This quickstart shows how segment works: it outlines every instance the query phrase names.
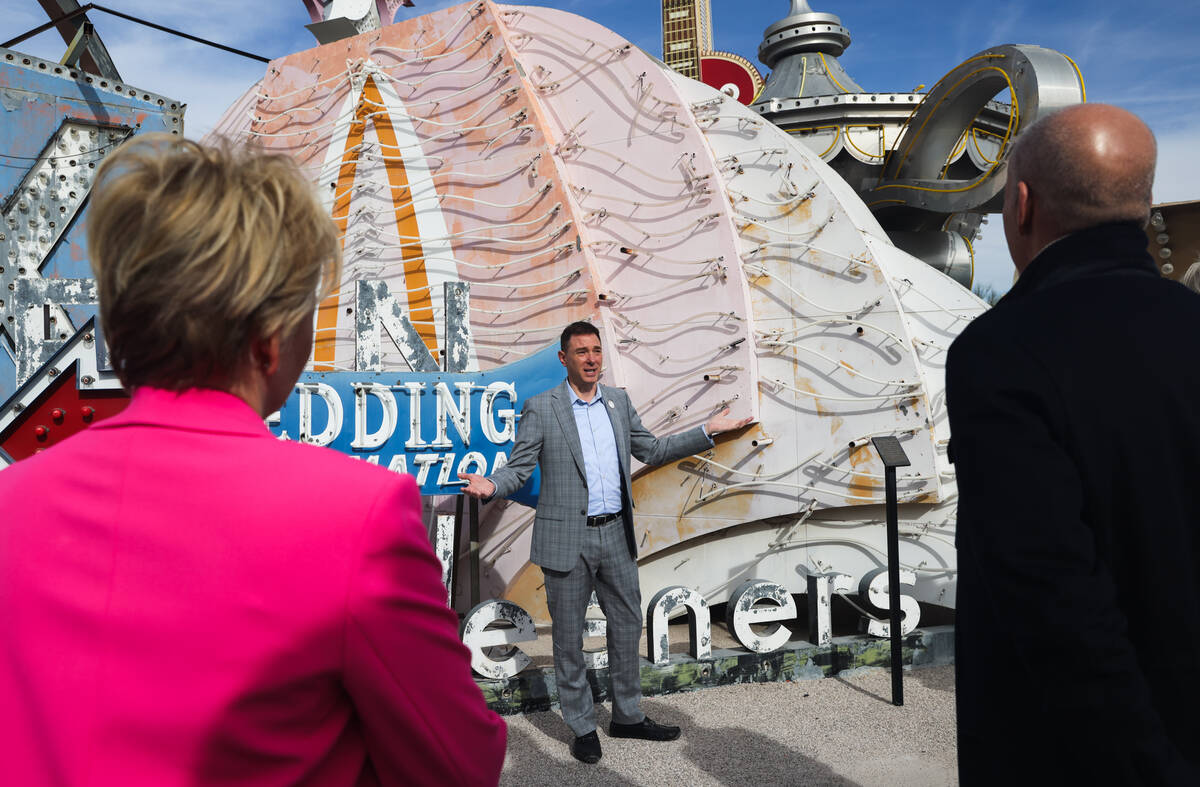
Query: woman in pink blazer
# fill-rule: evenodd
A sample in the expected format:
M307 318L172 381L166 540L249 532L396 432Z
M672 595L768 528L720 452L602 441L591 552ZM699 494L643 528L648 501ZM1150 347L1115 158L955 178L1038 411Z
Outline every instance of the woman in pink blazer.
M506 729L476 688L420 517L414 480L323 449L274 439L262 420L282 404L311 354L313 307L340 275L338 232L290 159L197 145L174 137L142 135L108 158L98 172L89 219L89 249L100 293L101 318L115 367L133 398L126 411L0 473L0 782L13 785L222 785L495 784L504 759Z

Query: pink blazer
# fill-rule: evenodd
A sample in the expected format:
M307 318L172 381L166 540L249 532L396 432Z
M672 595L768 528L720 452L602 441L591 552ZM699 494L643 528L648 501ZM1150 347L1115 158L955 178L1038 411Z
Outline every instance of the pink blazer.
M202 389L177 394L141 388L124 412L0 473L0 782L13 785L242 785L495 784L504 759L506 728L475 686L420 515L415 481L320 448L274 439L252 408L230 394Z

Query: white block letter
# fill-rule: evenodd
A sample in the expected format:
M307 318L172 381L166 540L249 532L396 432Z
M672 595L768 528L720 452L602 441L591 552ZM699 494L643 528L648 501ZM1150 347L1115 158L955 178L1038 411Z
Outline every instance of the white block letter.
M848 593L853 591L853 579L848 575L837 573L811 574L807 577L807 596L809 639L814 644L819 646L831 644L832 639L831 606L831 597L833 593Z
M473 384L468 382L460 382L454 383L458 393L458 401L456 405L445 382L438 382L435 387L436 400L437 427L435 440L431 447L438 448L451 448L452 444L447 435L448 423L452 423L465 446L469 446L471 426L470 419L470 395Z
M888 614L890 609L889 597L888 570L884 567L869 572L860 579L859 593L863 602ZM916 599L908 595L900 595L899 599L902 616L901 623L901 635L905 635L915 629L920 617L920 607ZM886 620L871 620L864 618L867 634L879 637L890 637L890 622ZM901 586L915 586L916 575L913 571L901 568L899 572Z
M408 382L403 385L408 394L410 429L409 436L405 444L406 449L411 450L430 447L423 439L421 435L421 398L424 388L424 383L416 382Z
M536 640L536 632L531 616L521 607L511 602L502 600L489 600L479 604L466 615L462 624L462 640L469 650L473 671L484 677L497 679L512 678L532 661L515 643ZM485 649L505 645L509 646L497 660L484 653ZM500 628L488 628L498 622L506 622L510 627Z
M778 621L794 619L798 611L793 598L786 588L779 584L759 579L750 579L736 588L730 598L726 608L727 627L740 644L748 650L759 653L768 653L783 647L789 639L790 631ZM765 633L757 634L750 624L772 624ZM769 602L762 606L756 606L761 602Z
M651 661L656 664L666 664L669 660L669 640L667 624L669 614L679 608L686 608L689 618L690 651L694 659L708 658L711 654L711 625L707 602L697 591L683 586L672 586L659 591L650 601L647 611L647 625L648 651Z
M299 441L325 447L334 441L341 432L343 421L343 410L340 398L331 386L322 382L298 384L299 400L298 410L299 420ZM328 416L324 430L318 434L312 434L312 397L315 393L326 405Z
M501 395L507 397L510 403L514 402L516 395L515 388L512 383L498 381L488 385L482 395L481 408L481 424L485 437L492 443L498 445L512 441L515 437L516 424L515 413L511 407L499 410L495 409L496 398ZM498 417L502 425L498 430L494 418Z
M384 444L394 433L397 423L398 408L395 398L388 387L374 383L354 383L355 397L355 437L350 447L357 449L375 449ZM368 396L375 396L382 406L383 420L379 429L369 434L367 432L367 404Z

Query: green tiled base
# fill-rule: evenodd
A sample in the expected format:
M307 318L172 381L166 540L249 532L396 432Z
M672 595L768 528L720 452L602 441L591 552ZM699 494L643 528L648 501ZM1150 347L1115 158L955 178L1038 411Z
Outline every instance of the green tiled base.
M672 655L667 665L654 665L643 659L641 673L643 696L651 696L738 683L755 683L819 679L850 669L873 666L887 667L891 661L889 641L871 637L836 637L831 645L818 647L807 643L791 643L777 651L761 654L740 650L714 650L710 658L695 660L686 655ZM557 706L557 693L553 668L531 668L508 680L477 680L491 709L503 715L547 711ZM953 626L937 626L914 631L904 638L903 664L915 666L930 666L954 663ZM596 701L606 701L609 690L609 677L607 669L589 671L588 676Z

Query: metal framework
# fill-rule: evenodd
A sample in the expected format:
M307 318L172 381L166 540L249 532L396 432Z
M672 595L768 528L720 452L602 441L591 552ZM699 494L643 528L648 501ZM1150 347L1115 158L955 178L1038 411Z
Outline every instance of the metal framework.
M90 11L94 10L109 14L125 20L228 52L265 63L271 62L269 58L215 42L175 29L171 28L92 3L74 8L44 24L39 26L1 44L0 48L10 48L52 27L57 27L62 30L63 26L78 21L79 27L83 26L82 18ZM73 32L70 41L73 49L76 44L75 37L79 33ZM109 62L106 67L116 74L115 66ZM108 76L108 73L100 73L101 76ZM88 51L93 52L89 45Z

